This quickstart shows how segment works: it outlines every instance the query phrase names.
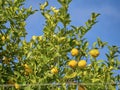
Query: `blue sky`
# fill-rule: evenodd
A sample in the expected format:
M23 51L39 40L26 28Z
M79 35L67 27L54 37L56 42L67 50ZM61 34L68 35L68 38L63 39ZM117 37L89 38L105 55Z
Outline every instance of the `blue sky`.
M80 26L80 25L84 25L85 21L87 21L88 18L89 20L90 15L92 12L96 12L101 14L97 19L98 23L92 28L92 30L87 33L85 37L89 40L91 44L95 41L97 37L99 37L104 41L110 42L108 43L111 45L116 45L120 46L120 38L119 40L120 32L119 33L120 26L120 13L119 8L120 10L119 4L120 6L120 2L119 0L113 1L115 0L103 0L105 1L97 0L74 0L70 3L69 12L71 16L71 21L72 19L71 25ZM28 33L27 37L28 41L32 36L33 35L40 35L42 34L42 30L44 25L43 25L45 20L44 18L38 10L34 15L30 16L27 20L27 24L26 28ZM39 10L39 3L44 3L45 0L26 0L25 7L33 6L33 9L37 9ZM50 6L54 6L58 8L60 7L60 4L58 4L57 0L48 0L50 4Z
M71 16L71 21L72 19L71 25L79 26L84 25L85 22L89 19L92 12L100 13L101 14L97 19L98 23L85 35L85 38L87 38L91 44L96 41L96 38L99 37L104 41L108 42L110 46L111 45L115 45L120 46L120 27L120 0L72 0L72 1L69 8L69 12ZM34 15L30 16L27 20L27 24L26 28L28 33L27 38L27 40L31 40L29 39L34 35L42 35L42 31L44 24L45 19L44 18L38 10ZM44 3L45 0L26 0L25 7L33 6L33 9L37 9L39 10L39 3ZM57 3L57 0L48 0L50 4L50 6L56 6L54 7L59 8L60 6L61 5ZM103 54L102 52L102 56L99 58L102 58ZM104 51L105 50L101 51L104 52Z
M119 40L120 32L119 33L120 25L120 10L119 4L120 6L120 0L119 1L117 0L116 1L112 0L107 0L103 1L99 0L72 0L69 7L69 12L71 16L71 21L72 19L71 25L79 26L84 25L85 22L89 19L92 12L100 13L101 14L97 19L98 23L94 25L92 29L85 35L85 38L87 38L90 44L91 47L92 45L92 43L95 42L97 37L99 37L104 41L108 42L109 45L115 45L120 46L120 38ZM45 21L44 17L41 15L40 11L37 12L29 17L27 20L27 24L26 28L28 33L27 38L27 40L30 40L33 35L42 35L42 31ZM32 6L34 11L34 9L37 9L39 10L39 5L40 3L44 3L46 1L44 0L26 0L25 4L25 8L26 7ZM60 5L57 1L58 0L48 0L49 2L49 6L54 6L59 9ZM101 53L101 57L100 58L104 57L106 55L103 53ZM106 52L105 49L100 52Z
M120 32L119 33L120 25L120 10L119 4L120 6L120 0L119 1L117 0L116 1L112 0L107 0L103 1L99 0L72 0L69 7L69 12L71 16L71 21L72 19L71 25L79 26L84 25L85 22L89 19L92 12L100 13L101 14L97 19L98 23L94 25L94 26L85 36L85 38L87 38L90 44L91 47L92 45L92 43L95 42L97 37L99 37L104 41L108 42L109 45L115 45L120 46L120 38L119 40ZM40 11L38 11L27 19L27 24L26 28L28 33L27 38L27 40L30 40L33 35L42 35L42 31L45 21L44 17L41 15ZM35 8L39 10L39 4L45 2L45 0L26 0L25 4L25 8L26 7L32 6L34 11ZM60 5L57 1L58 0L48 0L49 2L49 6L54 6L59 9ZM105 49L103 50L101 50L101 57L99 58L102 58L106 55L102 52L108 52Z

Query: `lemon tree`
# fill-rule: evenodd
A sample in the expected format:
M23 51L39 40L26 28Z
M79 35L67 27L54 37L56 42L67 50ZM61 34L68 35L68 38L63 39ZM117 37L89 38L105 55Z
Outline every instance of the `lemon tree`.
M13 89L28 90L39 90L37 89L46 90L67 90L65 89L72 90L77 90L75 89L84 90L99 90L110 89L115 90L117 85L119 82L119 74L115 74L119 69L120 62L119 58L120 52L118 46L110 46L108 43L104 42L99 38L93 43L93 46L90 46L88 41L85 37L85 35L96 23L97 18L100 14L93 12L90 17L85 23L85 25L76 27L76 26L70 24L71 20L68 11L69 5L72 0L57 0L61 6L59 9L53 6L49 7L49 2L46 2L40 5L40 10L45 19L45 24L43 30L43 35L37 36L33 35L30 41L27 41L26 38L27 33L25 28L26 24L26 20L30 15L35 13L38 10L32 10L32 7L26 9L23 4L26 0L1 0L0 3L0 18L1 16L0 25L0 82L1 85L8 85L8 87L4 87L5 90ZM98 59L99 56L101 56L101 49L109 49L105 53L107 59ZM0 89L4 89L1 86Z

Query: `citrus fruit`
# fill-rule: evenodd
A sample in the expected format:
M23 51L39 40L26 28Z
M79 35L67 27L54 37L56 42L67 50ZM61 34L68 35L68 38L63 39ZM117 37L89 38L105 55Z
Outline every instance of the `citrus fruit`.
M2 41L5 41L5 36L2 36L1 40L2 38Z
M20 88L19 84L15 83L14 85L16 89L19 89Z
M81 68L85 68L87 63L86 62L85 60L81 60L78 62L78 66Z
M71 50L71 55L73 56L77 56L79 52L78 49L74 48Z
M76 67L77 63L77 61L76 60L72 60L68 62L68 65L73 68Z
M56 74L58 73L58 69L56 68L52 68L51 71L51 73Z
M93 57L97 57L100 53L98 49L93 49L91 50L90 50L89 54Z
M28 68L30 67L26 64L24 64L25 69L26 68Z

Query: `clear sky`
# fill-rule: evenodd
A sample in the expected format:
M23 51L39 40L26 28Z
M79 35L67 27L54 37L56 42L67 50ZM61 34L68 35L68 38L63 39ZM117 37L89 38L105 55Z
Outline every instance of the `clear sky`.
M97 0L72 0L71 4L70 2L69 12L71 16L72 21L71 24L77 26L84 25L85 21L87 21L89 18L92 12L96 12L101 14L97 19L98 23L93 27L91 31L89 31L85 37L92 43L96 40L97 37L100 37L103 41L107 41L110 45L116 45L120 46L120 38L119 40L120 32L119 33L120 25L120 0L103 0L105 1ZM34 15L30 16L27 20L27 24L26 28L28 33L27 37L28 41L32 36L33 35L41 35L44 24L45 19L44 18L38 10ZM45 0L26 0L25 7L33 6L33 9L37 9L39 10L39 3L44 3ZM57 3L57 0L48 0L50 4L50 6L56 6L54 7L59 8L60 6L61 5Z
M79 26L84 25L87 20L89 19L92 12L100 13L101 14L97 19L98 23L94 25L92 29L85 35L85 38L87 38L90 44L91 47L92 45L92 43L96 41L97 37L99 37L104 41L108 42L109 45L116 45L120 47L120 13L120 0L103 0L105 1L97 0L72 0L69 7L69 12L71 16L71 21L72 19L71 25ZM27 20L27 24L26 28L28 33L27 38L27 40L30 40L33 35L42 35L42 30L44 26L45 20L43 16L41 15L40 11L37 12L29 17ZM25 8L26 7L32 6L34 11L35 9L39 10L39 5L40 3L44 3L46 1L44 0L26 0L25 4ZM49 4L49 6L54 6L59 9L60 5L57 1L58 0L48 0ZM106 59L105 54L103 54L107 52L106 49L101 50L101 52L102 52L99 58L100 59Z
M101 14L97 19L98 23L94 25L94 27L86 34L85 38L87 38L91 45L95 40L96 42L96 38L99 37L104 41L108 42L110 46L111 45L115 45L120 46L120 0L72 0L72 1L69 8L69 12L71 16L71 21L72 19L71 25L79 26L84 25L85 22L89 19L92 12L100 13ZM32 36L33 35L42 35L42 31L44 24L45 19L44 18L38 10L34 15L30 16L27 20L27 24L26 28L28 33L27 37L27 41L28 39L29 41ZM40 3L44 3L45 0L26 0L25 7L33 6L33 9L37 9L39 10L39 5ZM56 6L54 7L59 8L60 6L61 5L57 3L57 0L48 0L50 4L50 6ZM102 58L101 56L100 58ZM119 71L118 72L119 74Z

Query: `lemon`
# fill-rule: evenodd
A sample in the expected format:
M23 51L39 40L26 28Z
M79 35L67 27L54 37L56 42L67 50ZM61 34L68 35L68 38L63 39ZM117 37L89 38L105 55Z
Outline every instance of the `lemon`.
M94 49L90 50L89 54L93 57L95 57L99 56L100 53L98 49Z
M5 36L2 36L1 40L2 38L2 41L5 41Z
M19 84L15 83L14 85L16 89L19 89L20 88Z
M78 49L74 48L71 50L71 55L73 56L77 56L79 52Z
M58 69L54 67L54 68L51 69L51 73L56 74L58 73Z
M77 63L77 61L76 60L72 60L68 62L68 65L73 68L76 67Z
M86 62L85 60L81 60L78 62L78 66L81 68L85 68L87 63Z
M26 68L28 68L30 67L26 64L24 64L25 69Z

